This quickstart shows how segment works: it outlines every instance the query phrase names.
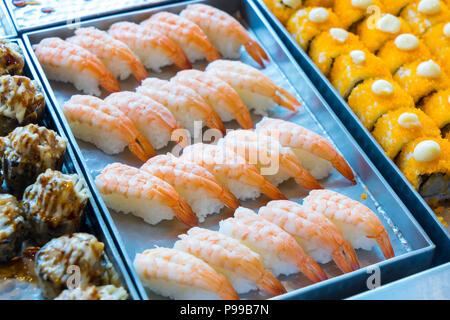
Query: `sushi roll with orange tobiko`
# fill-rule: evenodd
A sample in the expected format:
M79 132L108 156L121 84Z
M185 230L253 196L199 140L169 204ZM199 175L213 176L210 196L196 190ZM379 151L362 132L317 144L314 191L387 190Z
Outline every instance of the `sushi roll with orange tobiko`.
M312 60L322 72L324 75L328 76L335 59L342 54L347 53L353 50L364 50L364 45L359 40L358 36L343 29L339 28L332 28L329 30L323 32L313 39L310 44L309 55Z
M327 31L331 28L338 27L342 27L338 17L331 11L333 10L320 7L309 8L305 8L298 11L287 21L287 29L294 37L303 50L308 51L311 40L323 31Z
M438 198L449 198L448 189L450 182L450 141L437 137L422 137L414 140L407 144L402 150L397 161L397 165L407 179L422 196L434 196Z
M437 24L448 21L450 20L450 10L446 4L442 1L438 0L416 0L411 2L408 6L403 9L400 16L407 21L410 25L413 33L420 35L426 32L428 28Z
M403 146L417 138L426 136L435 137L439 137L440 133L438 128L431 118L427 116L424 112L416 108L400 108L395 110L392 110L380 117L375 124L372 134L373 136L385 151L385 153L389 158L394 159L399 153L403 147Z
M381 59L380 59L373 54L366 50L354 50L350 52L342 55L336 58L330 73L330 80L332 84L338 91L343 98L347 99L354 87L363 81L370 78L374 78L391 79L391 74Z
M421 60L417 60L411 63L405 65L398 69L394 76L394 78L408 94L412 96L416 104L419 103L421 99L427 96L435 91L449 88L450 80L447 74L442 69L438 63L430 59L425 61Z
M301 1L291 0L263 0L268 8L283 25L285 25L291 16L299 9L301 5Z
M423 41L429 48L432 53L443 62L443 68L446 70L447 74L450 74L450 63L447 62L450 61L450 22L438 24L428 29L428 30L423 36ZM450 21L450 18L447 20Z
M409 33L404 33L399 35L393 40L386 42L377 53L377 56L383 60L393 74L403 65L419 59L432 59L432 54L429 48L425 45L423 41L419 39L414 35Z
M370 23L369 19L373 19L372 17L368 17L361 23L357 27L357 33L359 36L362 43L372 52L377 52L383 44L390 40L395 39L398 35L403 33L410 32L410 27L407 22L403 19L390 14L383 14L372 23Z
M444 138L450 132L450 89L439 91L429 97L425 98L422 106L421 107L426 114L433 119L437 126L441 129L441 133Z
M390 110L394 110L400 108L414 108L414 101L398 84L391 80L379 79L369 79L355 87L349 97L348 102L349 105L367 129L371 131L377 119Z
M384 8L382 4L381 0L335 0L333 10L339 18L340 23L341 23L343 28L352 30L354 27L366 17L367 17L374 13L371 9L377 7L380 12L384 12Z
M335 1L336 0L304 0L302 4L306 7L318 7L333 8Z
M384 12L397 16L400 14L401 10L407 6L410 2L410 0L380 0L383 6Z

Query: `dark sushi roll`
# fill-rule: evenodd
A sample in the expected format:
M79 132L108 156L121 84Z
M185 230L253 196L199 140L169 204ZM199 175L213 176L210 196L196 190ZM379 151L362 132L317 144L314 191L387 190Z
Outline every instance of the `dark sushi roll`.
M19 255L24 237L25 233L24 224L24 220L20 213L18 202L14 196L7 194L0 194L0 263L5 262Z
M16 43L8 41L0 41L0 75L7 75L5 74L14 75L18 75L22 74L23 69L24 65L24 58L21 51L19 46Z
M45 107L45 101L37 82L26 77L22 76L17 76L5 75L0 77L0 136L5 136L17 127L32 123L38 123L42 118Z
M31 235L38 245L42 245L51 239L62 235L72 233L77 231L83 215L85 205L89 196L84 180L76 174L68 175L48 168L45 172L39 175L35 183L27 187L24 193L21 203L21 208Z
M127 300L128 295L125 289L121 287L117 287L112 285L101 286L99 287L91 285L83 288L79 287L72 289L67 289L62 292L55 300Z
M38 278L38 284L44 297L50 299L57 297L64 289L79 287L86 287L90 285L104 286L110 284L120 288L120 280L112 265L109 261L104 251L104 244L98 241L95 236L85 233L73 233L75 234L65 235L54 239L49 242L38 251L35 258L35 272Z
M62 168L63 157L66 147L66 140L58 135L53 131L33 124L30 124L24 127L19 127L15 129L7 136L0 138L0 156L1 166L6 185L11 192L18 197L21 198L24 189L36 181L37 176L49 168L58 170Z

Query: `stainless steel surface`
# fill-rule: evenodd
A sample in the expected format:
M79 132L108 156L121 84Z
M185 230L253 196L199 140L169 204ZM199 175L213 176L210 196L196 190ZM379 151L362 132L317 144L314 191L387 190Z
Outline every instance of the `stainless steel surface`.
M103 219L102 215L96 202L91 194L85 208L85 214L86 218L84 222L80 227L80 231L94 234L99 240L105 244L105 250L108 257L113 265L119 276L122 284L128 291L130 299L141 299L130 277L108 228ZM42 299L37 284L25 281L20 278L4 278L0 277L0 300L11 299ZM57 132L62 137L67 138L53 107L43 89L46 103L46 108L42 125ZM64 159L62 171L65 173L76 173L83 177L84 175L77 162L73 147L68 143ZM22 41L18 39L13 40L19 45L23 52L25 60L25 66L23 74L29 78L37 80L40 87L44 88L35 70L28 54Z
M5 4L3 1L0 1L0 39L3 38L13 37L17 36L17 33L10 16Z
M437 267L433 268L375 289L349 298L349 300L450 300L450 262Z
M75 25L81 20L102 16L119 12L157 4L171 2L166 0L73 0L45 0L35 1L39 4L33 5L26 5L22 7L15 6L12 0L5 0L17 28L21 32L30 31L30 30L62 24Z
M446 229L438 220L435 214L418 192L410 184L392 160L387 157L381 147L336 90L289 33L286 29L269 10L262 0L252 0L258 5L284 43L321 94L351 134L377 167L418 221L437 246L434 262L436 265L442 263L450 261L450 223ZM443 217L450 219L450 210L446 210Z
M298 66L252 2L235 0L225 2L216 0L206 2L241 18L250 33L257 38L267 51L272 61L263 72L292 93L303 103L304 109L294 115L277 107L272 116L296 122L325 136L335 144L357 174L358 185L353 186L335 171L329 178L319 181L326 187L342 193L362 202L373 210L380 218L387 230L396 254L395 258L385 261L378 248L371 251L358 250L357 254L363 268L349 274L342 275L334 264L330 263L322 266L332 279L313 285L303 276L299 274L280 278L290 293L276 298L342 298L366 289L367 266L377 264L381 269L383 283L424 269L429 265L434 246L392 190L337 119ZM105 219L110 222L113 230L117 229L128 254L124 257L131 268L135 254L156 245L171 247L176 240L177 235L186 231L187 227L174 220L151 226L131 215L110 212L112 220L99 195L99 203L105 210ZM117 161L139 167L141 163L127 151L117 156L107 156L90 144L77 140L82 164L92 176L90 183L106 164ZM129 21L138 22L159 11L165 10L177 13L183 9L188 2L181 3L107 17L84 22L81 26L95 26L101 29L106 29L113 23L119 21ZM39 63L34 55L34 60L52 99L61 111L60 106L74 94L78 93L72 85L47 80ZM49 36L68 37L74 32L63 26L29 33L23 35L29 50L32 51L32 45ZM281 185L280 188L291 200L300 201L308 192L290 181ZM200 227L217 229L218 221L231 216L232 212L226 209L220 213L209 217ZM247 201L242 203L244 207L257 208L266 202L268 198L261 198L254 201ZM133 79L120 82L123 90L133 90L138 85ZM160 74L150 74L155 77L168 78L174 75L177 69L167 68ZM268 297L255 292L240 296L244 298L260 299ZM256 67L255 63L243 52L242 60ZM202 70L206 63L198 63L193 66ZM149 298L160 298L148 291ZM360 198L363 193L368 195L367 201ZM63 123L68 124L60 110ZM69 137L75 141L67 126ZM226 127L236 127L233 122ZM171 151L169 148L158 153ZM107 96L104 91L102 97ZM138 287L140 282L136 278Z

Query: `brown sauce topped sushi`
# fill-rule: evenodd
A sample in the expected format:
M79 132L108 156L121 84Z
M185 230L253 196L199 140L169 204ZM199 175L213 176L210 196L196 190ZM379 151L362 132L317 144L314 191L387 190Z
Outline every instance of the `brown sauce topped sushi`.
M79 287L72 289L67 289L62 292L55 300L126 300L128 296L126 290L121 287L117 287L112 285L96 286L91 285L83 288Z
M12 258L19 255L20 253L22 243L25 233L24 224L24 220L21 215L18 203L14 196L6 194L1 194L0 197L0 263L8 261Z
M66 147L66 140L58 136L55 132L44 127L40 127L33 124L30 124L24 127L18 127L7 136L0 139L0 147L1 165L6 185L11 192L21 198L24 189L29 185L35 182L38 175L49 168L58 170L61 169L64 154Z
M69 286L69 277L79 270L79 282L78 286L83 287L87 286L91 284L100 286L111 284L120 287L120 282L118 276L108 259L104 251L104 244L100 242L92 235L85 233L73 233L75 234L65 235L54 239L49 242L37 252L35 260L35 271L38 277L38 283L44 297L51 299L56 297Z
M44 98L36 81L35 81L23 76L15 76L5 75L0 77L0 136L6 135L18 126L41 121L45 106Z
M76 174L71 175L65 174L48 168L45 172L39 175L35 183L27 187L24 193L21 203L21 208L31 232L31 235L38 245L42 245L52 238L77 231L83 214L84 208L88 198L88 192L83 179Z
M19 46L15 43L8 41L0 41L0 75L19 75L22 73L24 65L24 59Z

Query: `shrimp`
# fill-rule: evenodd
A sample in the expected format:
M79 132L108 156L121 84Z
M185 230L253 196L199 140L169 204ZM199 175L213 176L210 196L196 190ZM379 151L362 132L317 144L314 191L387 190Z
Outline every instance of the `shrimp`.
M308 189L321 189L322 187L310 173L304 169L290 148L282 147L277 140L269 136L257 133L250 130L235 130L230 132L223 138L219 140L218 145L231 150L243 157L249 162L256 165L260 172L264 176L271 182L277 185L290 177L294 178L298 184Z
M113 163L104 168L100 175L95 178L95 183L108 207L126 213L130 212L151 224L155 224L165 219L171 219L175 215L185 224L192 227L198 225L197 219L189 205L185 202L171 185L160 179L142 170L118 163Z
M310 192L309 196L304 199L303 206L311 210L317 211L323 214L341 229L346 239L352 244L354 248L362 248L369 251L377 242L384 256L388 259L395 256L389 237L379 218L368 208L360 203L341 194L330 190L315 190Z
M256 125L256 132L265 134L276 137L283 146L292 148L295 154L296 149L301 149L315 156L328 161L332 164L335 169L354 184L356 184L354 175L350 167L346 161L333 147L325 138L297 124L282 120L265 117Z
M242 128L247 129L253 128L252 120L249 111L233 88L221 79L197 70L187 70L176 73L178 74L170 80L172 81L191 88L197 92L217 113L223 121L229 121L235 118Z
M251 57L263 68L264 64L263 60L269 60L268 56L262 48L256 41L252 40L250 36L243 26L233 17L229 14L216 8L203 4L188 5L179 15L186 18L197 24L205 33L213 44L225 58L237 59L240 57L239 50L241 45L244 45L246 50Z
M233 193L239 199L243 200L250 199L254 199L262 193L272 199L287 199L280 190L263 177L254 166L250 164L243 158L235 153L231 150L226 150L216 145L198 143L189 146L183 149L183 154L179 157L184 161L190 161L198 164L206 169L216 177L218 181Z
M108 32L112 37L125 43L140 59L148 68L156 72L160 72L162 67L174 64L181 69L189 69L192 67L183 50L170 38L163 33L151 28L145 28L139 25L129 22L119 22L114 24L109 28Z
M342 233L333 223L320 213L306 209L299 204L292 201L283 200L271 201L265 206L260 208L258 212L260 216L277 225L287 232L292 235L308 254L320 263L326 263L333 259L340 269L345 273L359 269L359 263L357 259L355 251L349 242L345 240Z
M80 139L94 144L104 152L108 154L115 154L119 153L128 145L129 149L142 161L144 162L156 153L151 145L138 131L131 120L120 110L107 104L102 100L93 96L81 95L73 95L70 100L64 103L63 107L63 111L75 136Z
M177 191L188 203L199 218L200 223L205 220L206 215L220 211L224 204L234 210L239 206L239 202L234 195L220 184L212 174L202 167L192 162L185 162L169 153L166 155L159 155L148 160L141 168L143 170L165 181L174 187Z
M160 247L158 248L150 249L136 255L134 262L134 267L139 277L143 283L156 293L176 299L215 299L220 298L224 300L239 300L238 295L225 277L217 272L205 262L198 258L188 253L173 249Z
M161 12L151 16L150 18L142 22L141 25L148 29L157 30L160 32L165 34L179 45L184 51L192 63L205 57L210 62L221 58L220 54L217 50L211 43L200 27L188 19L169 12Z
M240 207L235 211L234 218L230 218L220 221L220 225L219 232L238 240L261 256L266 267L276 275L283 274L287 275L298 272L298 269L313 282L319 282L328 278L325 273L315 260L308 256L292 236L276 225L264 219L247 208Z
M123 92L112 94L105 99L105 103L119 109L133 121L137 128L157 150L167 145L171 139L172 133L176 130L183 129L177 123L175 118L171 112L163 105L148 97L134 92L123 91ZM188 137L185 135L182 137L183 141L187 141ZM180 132L184 132L184 130L180 130Z
M268 111L273 109L276 104L295 112L301 106L297 99L286 90L280 86L276 85L273 81L257 69L238 61L219 60L211 63L206 67L206 72L222 79L234 88L249 109L255 109L256 114L266 115Z
M270 271L266 269L259 255L242 244L237 240L214 231L196 227L191 229L185 234L179 236L180 240L175 243L173 248L182 251L189 253L205 261L215 269L221 271L227 278L238 293L244 293L256 288L255 283L261 290L273 295L278 295L286 293L286 289Z
M196 121L204 121L209 128L220 130L224 135L225 127L217 114L203 99L203 98L190 88L176 83L154 78L148 78L142 82L142 85L136 89L137 93L147 96L157 101L165 106L173 113L179 124L194 134L195 124Z
M65 39L69 42L81 46L97 56L114 75L122 80L128 78L131 72L139 82L148 77L148 74L145 68L132 52L128 46L121 41L118 41L106 32L92 27L76 29L75 36Z
M100 91L98 85L110 92L116 92L120 91L120 87L114 75L109 71L98 57L87 50L77 45L55 37L43 39L39 44L33 46L36 55L46 72L46 75L52 80L56 80L73 83L76 88L90 94L100 96Z

